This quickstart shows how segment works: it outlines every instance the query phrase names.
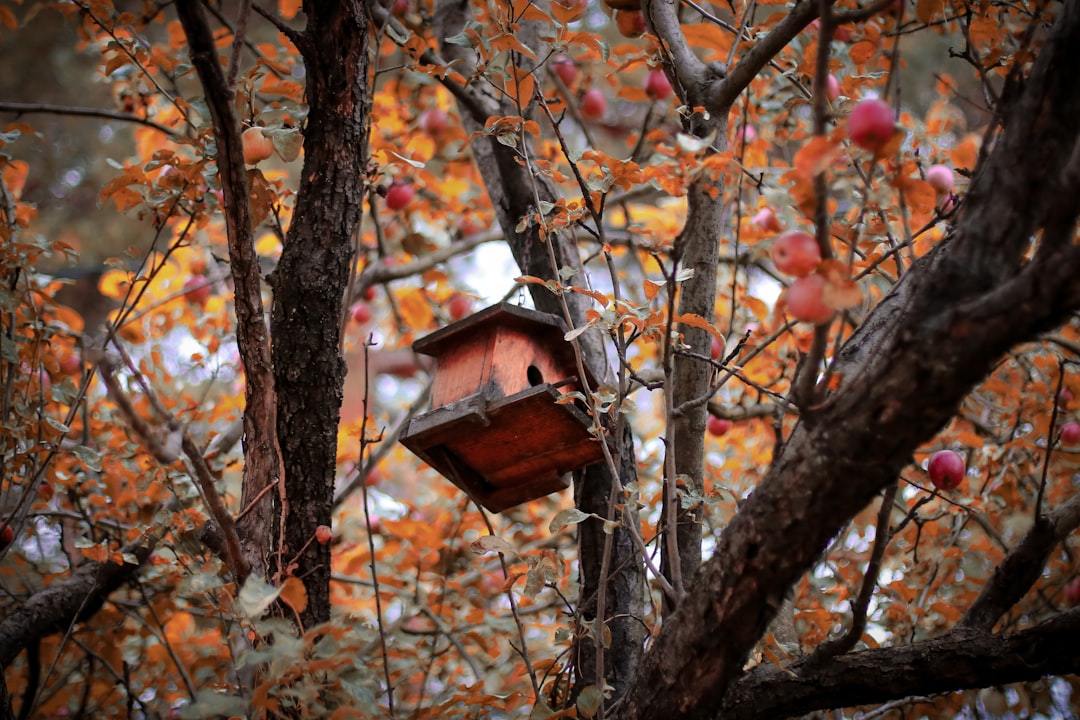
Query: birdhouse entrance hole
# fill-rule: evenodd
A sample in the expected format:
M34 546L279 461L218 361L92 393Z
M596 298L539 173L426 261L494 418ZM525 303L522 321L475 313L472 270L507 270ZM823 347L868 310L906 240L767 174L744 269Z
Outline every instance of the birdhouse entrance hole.
M444 328L414 343L415 351L435 357L431 410L412 419L402 435L402 443L486 508L496 512L568 487L567 473L603 459L602 447L589 430L592 424L580 400L567 403L564 394L583 390L570 344L564 340L565 326L556 316L502 303Z

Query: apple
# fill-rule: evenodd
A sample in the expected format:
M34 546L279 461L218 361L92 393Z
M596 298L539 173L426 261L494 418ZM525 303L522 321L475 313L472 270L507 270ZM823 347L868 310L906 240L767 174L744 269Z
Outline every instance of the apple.
M82 363L78 354L74 351L70 351L64 353L58 360L58 364L60 372L65 375L73 375L80 374L82 370Z
M926 173L926 181L936 190L938 194L946 194L952 192L954 185L954 175L952 170L948 166L937 164L930 167Z
M659 70L652 70L647 73L644 83L644 87L647 95L654 100L663 100L671 96L672 92L672 87L665 73Z
M738 136L744 144L753 142L757 137L756 129L750 124L739 129Z
M771 251L771 257L774 264L781 273L797 277L804 277L812 273L818 266L822 259L819 247L815 238L807 233L796 231L789 231L774 239Z
M710 355L713 360L719 360L723 353L723 345L718 338L712 336L711 340Z
M841 95L841 86L835 75L829 74L826 79L826 95L830 102L835 103Z
M1066 585L1065 592L1065 600L1071 605L1077 605L1080 601L1080 577L1075 577Z
M943 450L934 454L930 459L927 470L932 484L940 490L953 490L960 485L966 473L966 465L964 459L957 452L950 450Z
M1060 406L1067 408L1074 398L1073 394L1069 390L1068 388L1063 388L1058 395L1058 399Z
M14 531L12 527L5 523L0 529L0 550L6 549L14 540Z
M243 156L246 164L255 165L271 156L274 148L272 141L265 135L261 127L250 127L242 133Z
M582 116L586 119L592 121L596 121L603 117L607 109L607 101L600 89L592 88L585 92L581 98L580 111Z
M850 28L843 26L839 26L834 30L833 40L841 42L850 42L853 38L853 34Z
M568 57L561 55L555 58L552 63L552 68L555 73L562 81L568 87L572 86L579 74L579 70L576 64Z
M865 99L858 102L852 110L848 118L848 134L852 141L861 148L876 153L884 148L892 138L896 131L893 111L886 102L876 99Z
M395 211L405 208L411 201L414 195L414 191L411 185L395 182L387 189L385 201L388 208Z
M212 291L209 281L202 277L198 276L190 276L185 281L183 285L183 294L188 302L199 305L200 307L205 306L211 295Z
M318 543L322 545L328 544L332 538L332 531L330 527L326 525L318 525L315 532L315 537Z
M38 487L37 492L39 496L43 501L48 502L55 496L55 488L48 482L43 482Z
M421 114L418 124L420 129L425 133L431 137L436 138L440 136L447 130L449 123L449 117L447 113L441 109L437 108L429 108Z
M364 299L369 302L374 300L375 296L375 289L373 286L369 286L364 290L363 295Z
M397 17L401 17L408 13L411 4L409 0L395 0L392 4L392 14Z
M353 307L351 311L351 317L354 322L360 325L365 324L371 320L372 314L370 307L367 303L361 302L357 302Z
M461 293L455 293L449 300L447 306L448 312L452 320L456 321L461 319L468 315L472 307L472 302L467 296Z
M763 230L774 232L780 232L784 229L783 225L771 209L766 207L757 212L754 216L751 221L753 223Z
M617 10L615 13L615 19L618 30L624 37L631 38L637 38L642 36L645 32L646 28L643 13L639 10Z
M712 415L709 415L707 422L707 430L709 434L718 437L725 435L730 429L732 421Z
M795 280L787 289L787 307L793 317L800 321L810 322L819 325L828 322L835 315L835 310L824 302L824 293L827 283L825 277L815 273Z
M1076 444L1080 439L1080 422L1074 421L1070 421L1061 426L1060 437L1062 443L1070 445Z

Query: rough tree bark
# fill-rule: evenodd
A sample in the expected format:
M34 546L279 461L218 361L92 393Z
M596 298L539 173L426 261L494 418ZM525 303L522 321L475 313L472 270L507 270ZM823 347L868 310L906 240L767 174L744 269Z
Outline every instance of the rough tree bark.
M524 274L544 279L559 279L559 268L577 269L576 281L581 282L582 266L577 245L564 232L542 240L535 222L519 233L517 226L522 218L537 212L538 202L554 202L558 197L547 179L531 170L525 154L488 136L475 139L472 144L474 157L513 255ZM643 650L644 573L635 541L624 526L612 533L603 615L610 638L610 649L604 653L602 679L597 671L597 648L591 637L582 637L575 660L576 689L605 682L613 688L612 698L622 697ZM614 423L608 429L614 432L610 443L616 474L604 463L588 467L574 490L579 510L609 518L612 489L621 502L624 488L636 481L636 462L631 432L615 430ZM579 524L580 593L578 610L586 623L596 619L607 536L599 520L589 519ZM510 102L471 87L460 87L449 80L448 87L458 98L460 112L469 133L481 129L488 117L518 116L519 110ZM574 327L584 326L591 301L579 294L567 293L560 297L534 284L530 288L536 309L569 318ZM600 332L588 331L579 336L584 364L599 382L612 383L613 376ZM440 0L436 13L437 37L446 38L456 35L463 25L469 4L466 0ZM548 47L532 22L522 22L519 37L540 59L548 55ZM467 63L469 56L461 47L444 42L440 50L445 58ZM638 526L636 504L625 502L614 518ZM541 86L546 68L536 67L525 57L517 57L523 67L535 69L537 86ZM557 268L551 265L548 242L556 258Z
M1070 69L1080 64L1080 7L1066 3L1027 80L1011 87L1004 100L1004 126L989 155L980 162L954 232L931 253L923 257L863 322L836 359L833 372L843 383L820 407L806 410L781 455L720 537L714 557L704 565L693 594L664 625L619 713L619 718L710 717L721 711L725 694L789 588L815 561L831 538L908 463L912 452L942 426L962 399L1008 348L1054 326L1080 304L1080 289L1074 281L1080 268L1080 248L1073 244L1080 189L1080 81ZM1024 260L1040 227L1042 233L1032 259ZM1077 620L1071 612L1061 623Z
M272 282L274 299L271 328L277 398L277 427L284 473L284 500L276 506L275 532L281 532L277 571L286 573L290 563L298 563L309 601L300 618L305 628L330 618L330 546L311 541L318 525L330 525L337 452L337 433L345 368L340 352L340 316L351 265L351 238L361 218L365 188L369 111L368 19L365 2L353 1L336 3L305 2L306 29L292 38L304 58L307 75L308 113L304 130L304 164L293 217Z

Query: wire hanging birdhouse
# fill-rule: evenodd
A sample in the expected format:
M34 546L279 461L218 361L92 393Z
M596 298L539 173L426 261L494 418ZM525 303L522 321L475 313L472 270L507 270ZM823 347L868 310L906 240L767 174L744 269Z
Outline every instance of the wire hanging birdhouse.
M493 513L567 488L569 472L599 461L604 455L598 440L589 432L590 421L581 402L557 402L567 393L582 390L571 344L564 339L566 326L555 316L501 302L414 342L415 351L435 358L430 411L413 418L400 439L404 445Z

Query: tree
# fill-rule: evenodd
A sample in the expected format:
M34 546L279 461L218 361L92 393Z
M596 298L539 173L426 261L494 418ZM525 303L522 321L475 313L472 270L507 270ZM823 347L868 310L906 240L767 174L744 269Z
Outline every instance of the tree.
M45 101L20 85L2 133L2 402L0 694L4 716L377 716L780 717L863 706L928 716L1068 711L1080 665L1080 584L1075 563L1078 363L1080 153L1080 11L1074 3L828 0L682 5L655 0L587 2L201 3L132 6L107 1L0 7L6 53L31 37L85 60L66 69L98 104ZM405 348L460 315L470 297L527 292L535 308L556 315L596 385L581 394L606 460L575 473L574 494L535 501L492 517L396 444L403 425L426 404L430 369ZM59 199L84 178L100 180L99 233L75 224ZM89 129L68 168L52 153L60 115ZM479 260L477 248L506 248L521 274L511 283ZM106 171L92 139L120 135L124 154ZM93 303L60 292L74 274L91 278ZM962 458L963 474L941 475L931 458L944 450ZM65 259L114 257L72 273Z

